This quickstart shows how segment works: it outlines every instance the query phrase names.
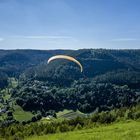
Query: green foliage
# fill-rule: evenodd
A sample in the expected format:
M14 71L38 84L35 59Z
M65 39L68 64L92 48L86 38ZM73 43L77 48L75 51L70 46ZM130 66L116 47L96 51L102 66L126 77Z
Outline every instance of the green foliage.
M21 139L25 138L29 136L38 135L38 136L48 134L56 133L60 132L64 132L80 130L86 128L86 129L96 127L98 123L99 124L110 124L116 121L121 120L120 118L124 118L123 119L124 121L129 120L136 120L136 112L139 112L140 108L140 105L135 106L130 108L125 108L120 110L116 110L116 109L109 112L108 111L99 113L100 112L97 112L91 116L84 118L79 117L69 120L58 121L54 121L46 123L40 123L36 122L28 124L23 124L25 125L20 124L16 124L16 123L9 126L5 127L2 129L0 129L0 133L1 137L6 138L12 138L17 139L17 140L21 138ZM122 113L118 113L119 111L124 113ZM139 119L138 116L137 114L137 119ZM122 117L122 114L125 115Z
M75 128L75 130L81 130L82 128L81 124L78 123Z
M6 88L0 94L1 99L0 104L1 110L5 109L5 113L1 112L0 125L5 128L0 130L1 135L6 138L10 137L14 139L21 139L27 136L47 134L59 132L73 131L74 130L91 127L98 123L106 123L106 124L121 120L130 119L138 120L140 116L139 106L134 106L140 102L140 50L120 50L88 49L81 50L73 51L66 50L43 51L23 50L18 50L8 51L0 50L0 89ZM79 72L79 67L72 62L60 60L52 62L48 65L46 63L49 57L58 54L66 54L72 56L80 61L84 68L83 74ZM44 124L36 122L43 117L50 116L57 118L57 112L65 109L74 110L73 112L69 112L60 116L71 120ZM80 118L87 115L76 113L76 109L84 113L96 112L93 116L85 118Z
M0 89L2 89L8 86L8 78L7 74L4 73L0 71L0 78L1 76L0 81Z
M49 51L33 50L0 50L0 73L1 71L7 74L8 76L17 77L26 69L28 69L30 67L34 67L34 66L39 64L43 61L44 61L49 58L49 57L53 55L66 53L70 51L66 50L68 51L62 50Z
M68 124L61 124L59 127L60 132L65 132L70 131L69 126Z
M43 116L47 115L46 114L45 112L51 110L59 111L63 109L66 109L79 110L82 112L88 113L94 111L98 108L98 112L103 111L111 110L115 108L119 108L132 105L139 103L140 94L140 89L133 89L126 85L120 86L121 85L116 85L109 83L97 83L92 79L89 80L81 79L77 81L76 81L69 87L62 87L48 86L46 82L36 81L29 81L21 86L22 87L18 88L16 93L12 95L12 96L16 98L16 100L17 104L21 106L24 110L29 111L35 111L39 110L41 111ZM88 84L86 84L87 82L88 80ZM51 115L53 114L52 112Z
M140 128L140 122L134 121L127 123L125 122L121 122L115 123L111 125L100 126L98 127L93 127L89 129L85 129L83 130L70 132L64 133L59 133L51 135L35 136L26 138L26 140L48 140L46 139L53 140L139 140L140 138L140 132L139 134Z

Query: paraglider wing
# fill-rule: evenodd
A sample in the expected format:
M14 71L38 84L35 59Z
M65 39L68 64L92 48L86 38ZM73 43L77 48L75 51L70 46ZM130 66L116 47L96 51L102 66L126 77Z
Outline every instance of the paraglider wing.
M83 71L83 68L80 62L74 58L70 56L62 55L58 55L54 56L50 58L49 57L48 64L52 61L58 59L66 59L72 61L76 63L80 66L81 72Z

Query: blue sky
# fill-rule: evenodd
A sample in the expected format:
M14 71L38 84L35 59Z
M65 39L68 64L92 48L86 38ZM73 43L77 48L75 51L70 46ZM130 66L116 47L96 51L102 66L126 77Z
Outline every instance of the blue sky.
M99 48L122 49L140 49L140 0L0 0L0 49L59 49L69 49L92 48Z

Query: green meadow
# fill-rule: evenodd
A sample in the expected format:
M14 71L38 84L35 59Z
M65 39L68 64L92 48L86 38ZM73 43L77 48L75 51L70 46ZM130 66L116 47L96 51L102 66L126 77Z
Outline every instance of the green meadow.
M20 122L25 121L26 121L30 120L33 116L34 115L30 112L24 111L20 106L16 105L14 105L14 110L15 110L13 114L15 119Z
M140 140L140 121L129 121L127 122L122 122L114 123L110 125L105 125L88 129L78 130L77 131L61 133L51 134L40 136L35 136L27 138L25 139L28 140Z
M69 110L65 109L62 111L58 111L60 112L56 113L58 118L68 119L72 119L78 117L78 116L81 117L87 116L85 114L77 110L78 111Z

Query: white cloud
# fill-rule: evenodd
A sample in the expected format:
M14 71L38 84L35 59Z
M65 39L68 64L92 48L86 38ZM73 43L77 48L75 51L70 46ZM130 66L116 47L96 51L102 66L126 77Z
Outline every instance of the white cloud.
M48 36L44 35L46 36L42 35L41 36L35 35L31 36L27 35L16 35L12 36L7 36L6 39L0 38L0 41L7 40L5 41L6 43L11 42L22 42L28 44L30 44L30 42L34 43L34 42L42 44L40 43L48 43L48 45L54 44L58 45L56 44L67 44L78 43L79 41L79 40L71 36L67 36L55 35L50 35Z
M60 35L56 36L48 36L40 35L42 36L34 35L32 36L12 36L9 38L17 38L30 39L75 39L73 37L69 36L58 36Z
M115 42L120 42L133 41L139 41L140 39L134 38L116 38L118 39L113 39L110 41Z
M48 36L40 35L42 36L34 35L32 36L11 36L8 38L13 39L25 39L30 40L31 39L40 40L44 40L45 42L45 40L49 42L53 42L68 41L77 42L79 41L75 38L71 36L66 36L56 35Z
M22 38L31 39L74 39L72 37L68 36L25 36Z

